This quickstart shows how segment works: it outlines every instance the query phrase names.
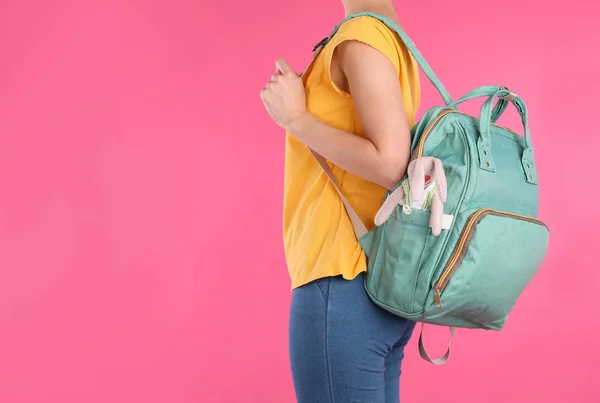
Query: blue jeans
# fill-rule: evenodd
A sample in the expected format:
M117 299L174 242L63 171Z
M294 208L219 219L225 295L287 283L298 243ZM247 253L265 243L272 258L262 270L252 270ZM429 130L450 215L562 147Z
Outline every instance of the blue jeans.
M314 281L293 291L290 316L289 345L292 375L298 403L352 403L356 402L373 403L399 403L399 381L404 349L414 330L414 322L393 315L375 305L369 298L364 288L364 274L351 281L345 280L340 277L328 277Z

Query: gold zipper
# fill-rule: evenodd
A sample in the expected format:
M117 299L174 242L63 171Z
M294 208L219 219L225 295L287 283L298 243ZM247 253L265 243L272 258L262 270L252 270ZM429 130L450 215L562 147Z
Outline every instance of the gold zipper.
M424 152L424 148L425 142L427 138L442 118L448 114L455 113L470 117L477 120L477 118L475 117L459 111L450 109L445 109L433 120L425 130L419 141L419 143L416 150L416 154L415 158L419 158L423 156ZM493 126L499 127L517 135L519 134L508 128L492 123Z
M446 115L453 113L458 113L458 111L449 109L445 109L428 125L420 139L416 150L416 154L415 158L419 158L423 156L424 149L424 145L425 141L431 132L436 126L441 119Z
M434 297L437 308L442 308L441 295L444 291L450 279L464 258L464 253L474 235L475 228L480 221L485 217L489 215L493 215L503 217L507 217L529 222L547 227L545 223L539 219L527 216L485 208L476 211L469 217L457 244L440 277L434 287Z

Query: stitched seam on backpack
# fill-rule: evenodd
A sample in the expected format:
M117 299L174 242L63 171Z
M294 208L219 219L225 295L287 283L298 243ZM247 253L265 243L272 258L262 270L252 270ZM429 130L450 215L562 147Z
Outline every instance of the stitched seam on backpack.
M526 146L523 144L524 140L524 136L520 135L521 134L516 133L509 128L501 126L497 127L497 128L502 130L496 132L496 134L500 135L522 146ZM471 118L470 121L471 126L477 130L479 130L479 126L478 124L479 120L476 117L465 115Z
M423 269L423 260L425 252L428 246L432 235L427 235L424 245L419 258L413 288L410 305L410 311L415 313L415 297L420 275ZM425 308L426 301L423 305Z

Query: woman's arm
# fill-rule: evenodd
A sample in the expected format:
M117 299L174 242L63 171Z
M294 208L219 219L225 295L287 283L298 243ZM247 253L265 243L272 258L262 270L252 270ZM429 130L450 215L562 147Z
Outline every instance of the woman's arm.
M337 46L332 62L332 71L338 69L347 85L344 89L351 93L357 113L367 138L362 138L353 134L333 128L306 112L304 90L301 80L282 59L277 62L277 68L280 74L274 75L261 94L267 109L276 122L311 148L339 167L355 175L390 189L394 187L404 175L410 156L410 130L405 110L397 71L391 62L379 51L358 41L346 41Z
M347 84L337 83L338 87L351 93L357 113L367 137L366 139L331 127L306 112L292 122L288 131L300 139L307 145L341 168L360 177L390 189L394 187L405 174L410 155L411 137L397 72L392 63L379 51L358 41L347 41L338 45L332 59L332 70L338 68Z

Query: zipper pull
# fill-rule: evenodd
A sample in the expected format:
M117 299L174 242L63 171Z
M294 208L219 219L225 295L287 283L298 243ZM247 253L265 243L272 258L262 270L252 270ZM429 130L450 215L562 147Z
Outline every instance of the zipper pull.
M440 309L442 308L441 295L440 290L437 288L435 288L434 291L434 297L435 303L437 308Z

